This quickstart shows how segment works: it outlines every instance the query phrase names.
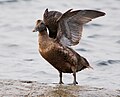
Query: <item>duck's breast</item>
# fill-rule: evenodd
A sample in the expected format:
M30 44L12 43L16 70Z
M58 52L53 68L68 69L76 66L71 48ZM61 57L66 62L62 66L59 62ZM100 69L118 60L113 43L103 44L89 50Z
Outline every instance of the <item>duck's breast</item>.
M60 45L57 45L57 47L56 46L56 44L54 47L50 49L51 48L48 48L45 50L41 52L40 50L40 53L44 59L45 59L54 67L59 71L66 73L72 73L71 66L71 64L66 60L66 56L60 53L62 52L59 52L59 47L58 47Z

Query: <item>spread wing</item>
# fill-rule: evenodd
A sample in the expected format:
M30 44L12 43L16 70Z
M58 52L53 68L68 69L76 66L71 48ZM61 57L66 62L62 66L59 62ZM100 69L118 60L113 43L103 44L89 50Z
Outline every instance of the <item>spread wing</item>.
M83 25L87 23L93 19L98 17L103 16L106 14L104 13L99 11L91 10L80 10L72 11L72 9L69 10L62 15L57 21L58 24L57 37L56 39L62 43L63 45L68 46L72 46L78 44L80 39L81 39L82 33Z

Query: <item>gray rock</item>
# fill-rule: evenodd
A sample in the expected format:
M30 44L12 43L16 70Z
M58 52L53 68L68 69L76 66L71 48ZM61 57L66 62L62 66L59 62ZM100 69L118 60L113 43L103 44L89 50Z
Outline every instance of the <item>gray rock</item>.
M43 83L39 83L35 81L28 81L12 80L0 80L0 97L120 97L120 90L114 90L96 87L85 86L75 85L77 86L71 85L67 85L51 84Z

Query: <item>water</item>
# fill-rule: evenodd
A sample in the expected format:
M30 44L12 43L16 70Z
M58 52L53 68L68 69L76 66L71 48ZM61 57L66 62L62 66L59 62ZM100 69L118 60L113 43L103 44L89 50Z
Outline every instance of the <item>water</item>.
M106 16L96 19L84 26L84 31L82 39L79 45L73 47L79 54L87 58L94 70L87 69L78 73L77 74L77 79L80 85L100 86L101 87L120 89L120 21L119 17L120 15L120 11L119 0L82 0L69 0L71 1L65 0L60 1L54 0L0 0L0 79L11 79L30 80L34 80L39 82L50 83L57 83L59 79L57 70L56 70L47 62L40 56L38 52L37 33L32 33L32 29L33 29L35 25L35 21L38 19L42 19L42 15L45 9L49 7L49 10L58 10L64 12L70 8L77 9L91 9L100 10L106 12ZM63 79L65 84L72 83L73 78L71 74L65 74Z

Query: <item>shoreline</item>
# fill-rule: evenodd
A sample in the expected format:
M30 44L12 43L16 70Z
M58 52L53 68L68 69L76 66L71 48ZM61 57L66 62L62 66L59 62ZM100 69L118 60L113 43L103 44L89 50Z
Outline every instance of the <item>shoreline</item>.
M75 85L77 86L71 85L63 85L55 84L39 83L36 81L30 81L14 80L5 80L0 79L0 97L7 97L5 96L10 97L120 97L120 89L115 89L117 90L113 89L114 90L110 89L102 88L90 86L85 86Z

